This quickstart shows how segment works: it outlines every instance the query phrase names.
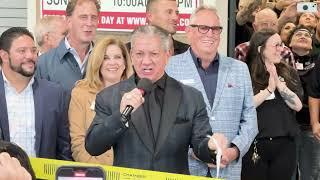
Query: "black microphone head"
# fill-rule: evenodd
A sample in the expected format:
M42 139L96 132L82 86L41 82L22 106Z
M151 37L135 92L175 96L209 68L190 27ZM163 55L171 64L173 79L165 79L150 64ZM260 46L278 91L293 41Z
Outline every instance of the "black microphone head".
M143 79L140 79L137 85L137 88L144 91L144 95L145 94L151 91L152 89L153 84L152 81L146 78L141 78Z

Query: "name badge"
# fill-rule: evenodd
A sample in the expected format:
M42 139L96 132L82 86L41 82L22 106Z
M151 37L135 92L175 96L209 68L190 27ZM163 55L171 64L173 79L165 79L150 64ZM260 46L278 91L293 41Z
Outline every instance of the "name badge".
M184 79L179 81L182 83L185 84L194 84L195 82L195 80L193 79Z
M295 62L297 70L303 70L304 68L304 67L303 63L296 62L296 64Z
M92 101L90 107L90 109L94 111L95 109L95 101Z

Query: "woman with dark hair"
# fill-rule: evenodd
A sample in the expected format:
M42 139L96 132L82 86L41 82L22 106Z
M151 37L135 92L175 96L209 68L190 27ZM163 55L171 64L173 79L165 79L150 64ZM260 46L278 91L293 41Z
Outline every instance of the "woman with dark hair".
M249 150L243 159L242 180L249 180L291 179L296 166L296 148L294 138L298 132L298 128L294 113L298 111L303 107L300 98L303 92L298 76L295 70L282 60L280 54L284 46L279 35L276 31L266 29L254 33L250 41L250 45L247 62L251 76L254 95L254 102L257 109L257 116L259 132Z
M283 25L279 32L279 34L281 38L281 39L286 46L288 46L288 43L289 37L291 33L296 26L295 24L291 22L287 22L284 26Z
M37 179L36 178L34 171L31 165L31 163L27 154L24 150L17 145L13 143L1 140L0 141L0 153L6 152L7 153L12 157L16 158L19 162L22 167L26 169L26 170L30 175L32 179L33 180ZM17 169L17 173L19 172Z

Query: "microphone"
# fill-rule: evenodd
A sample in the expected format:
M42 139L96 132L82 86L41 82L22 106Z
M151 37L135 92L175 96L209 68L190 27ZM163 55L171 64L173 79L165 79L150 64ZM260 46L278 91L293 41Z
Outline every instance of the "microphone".
M142 93L142 97L143 96L147 93L151 91L153 84L150 79L145 78L141 78L143 79L140 79L137 85L137 87L140 91ZM127 105L123 112L121 114L121 120L126 126L126 124L130 119L130 115L133 109L134 109L133 106L129 105Z

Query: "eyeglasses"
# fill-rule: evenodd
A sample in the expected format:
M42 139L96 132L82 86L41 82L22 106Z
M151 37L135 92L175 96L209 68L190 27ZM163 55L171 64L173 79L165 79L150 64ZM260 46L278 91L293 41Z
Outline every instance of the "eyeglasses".
M282 43L277 43L274 45L272 46L275 47L276 49L283 48L284 48L285 44L284 46L284 43L280 42Z
M220 34L222 31L223 27L219 26L214 26L198 25L193 24L189 25L192 27L196 27L198 28L198 32L202 34L206 34L211 28L212 33L216 35Z
M304 31L306 32L301 31L297 31L299 32L294 33L294 36L299 37L312 38L312 34L309 34L311 33Z

